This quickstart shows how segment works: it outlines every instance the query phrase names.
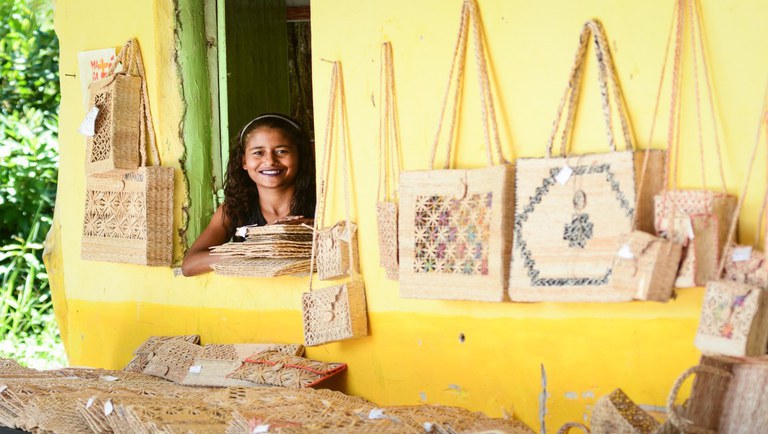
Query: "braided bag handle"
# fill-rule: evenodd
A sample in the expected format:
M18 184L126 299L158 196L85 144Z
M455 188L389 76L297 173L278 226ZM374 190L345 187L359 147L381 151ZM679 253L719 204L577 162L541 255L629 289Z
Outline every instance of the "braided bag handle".
M626 150L634 150L634 140L622 93L620 88L603 26L598 20L594 19L586 22L583 26L568 83L560 102L546 149L546 157L551 159L554 142L562 120L564 110L568 101L566 118L561 137L561 145L560 154L565 157L567 153L567 145L572 132L580 94L580 86L583 75L589 42L593 38L598 64L598 80L600 88L603 115L606 126L610 152L616 151L616 147L613 129L612 111L610 99L612 94L616 105L622 129Z
M728 372L721 369L704 365L697 365L686 370L676 380L669 394L666 405L668 418L673 425L685 433L696 434L717 434L716 431L694 426L691 421L681 416L674 405L678 395L679 391L686 379L694 374L706 373L728 377L733 376Z

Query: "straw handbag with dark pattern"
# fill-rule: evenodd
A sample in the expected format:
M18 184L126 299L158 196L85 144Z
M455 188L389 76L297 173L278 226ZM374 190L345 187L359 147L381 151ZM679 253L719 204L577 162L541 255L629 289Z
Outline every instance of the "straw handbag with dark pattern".
M398 222L400 295L407 298L419 298L500 301L505 298L512 230L513 166L507 163L502 152L486 64L483 36L476 3L472 0L466 0L463 4L459 34L439 123L432 150L430 170L402 172L400 179L400 209ZM473 30L482 109L482 117L488 167L479 169L450 169L452 145L457 124L457 116L470 24ZM447 152L443 170L435 170L435 159L450 88L454 87L452 118L449 125ZM454 69L458 71L454 82ZM492 138L488 129L494 130ZM468 146L457 142L457 146Z
M329 106L324 161L329 162L335 113L338 105L340 111L342 144L341 148L344 171L345 194L347 209L347 220L326 231L314 230L310 267L309 290L302 294L302 315L305 345L311 346L353 338L367 336L367 312L364 285L356 271L357 256L355 249L357 240L354 234L354 226L349 219L349 190L347 184L345 126L345 110L343 86L339 62L334 62L331 84L331 92ZM339 285L313 290L313 273L316 263L318 268L331 266L335 277L342 273L349 276L350 280ZM327 171L321 180L315 223L315 228L322 224L322 216L325 203ZM322 237L332 238L334 253L329 249L323 250ZM316 255L326 255L326 261L315 261ZM344 261L341 255L342 250L348 260ZM320 280L324 279L324 275L319 272ZM333 259L328 265L328 258Z
M141 111L138 142L132 144L140 156L140 168L133 170L86 176L85 212L82 233L81 255L83 259L157 266L170 266L172 261L172 249L174 169L169 167L161 167L154 135L154 128L149 107L143 66L136 42L125 45L135 51L134 57L141 79ZM147 165L146 146L152 151L154 165Z
M95 107L99 109L95 122L94 135L87 138L85 170L87 174L110 173L119 174L138 169L140 161L139 152L140 135L143 134L140 124L143 114L145 78L141 62L141 54L136 39L130 39L123 47L112 66L107 77L89 84L89 107ZM122 64L122 72L115 72L116 64Z
M379 249L379 266L384 267L387 279L398 280L398 209L397 194L400 169L399 137L396 117L394 83L394 72L392 56L392 47L388 41L381 45L381 70L379 160L379 184L376 208Z
M635 228L642 229L649 227L650 205L648 194L657 190L658 185L649 178L642 200L636 200L635 173L647 155L649 164L655 166L664 159L664 151L634 152L632 133L603 27L597 20L591 20L584 24L567 88L559 106L544 158L521 158L516 161L514 245L508 294L513 301L625 301L633 299L634 290L612 288L611 282L617 246L621 236ZM598 62L598 75L610 153L566 155L573 126L588 48L593 38ZM619 113L626 151L617 151L612 126L610 94ZM560 157L552 157L552 150L567 100L568 108L562 135Z
M616 389L611 394L601 397L597 402L592 413L591 422L591 429L593 434L652 434L660 427L660 423L636 404L620 389Z

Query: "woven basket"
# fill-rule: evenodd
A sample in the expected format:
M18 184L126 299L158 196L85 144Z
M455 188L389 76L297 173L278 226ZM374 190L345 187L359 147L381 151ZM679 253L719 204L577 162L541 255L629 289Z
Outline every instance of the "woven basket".
M81 254L83 259L156 266L170 266L172 259L173 199L173 169L167 167L147 166L118 178L87 177L86 186L85 216L83 225Z
M755 249L753 249L748 260L744 261L734 261L732 255L726 258L724 279L740 283L763 288L768 287L768 265L764 253Z
M756 356L765 354L768 341L768 291L761 288L729 281L720 280L708 282L705 294L700 321L694 342L696 347L705 353L735 356Z
M634 231L620 239L620 247L621 255L617 256L613 268L613 276L611 280L611 285L615 290L631 294L633 298L639 300L668 301L671 297L680 259L682 247L678 244L640 231Z
M597 434L652 434L660 427L660 423L639 407L630 399L624 393L621 389L616 389L610 394L602 397L596 402L591 419L591 425L592 433Z
M302 305L305 345L310 346L366 336L368 330L366 301L363 283L358 280L352 280L343 284L309 291L302 294Z

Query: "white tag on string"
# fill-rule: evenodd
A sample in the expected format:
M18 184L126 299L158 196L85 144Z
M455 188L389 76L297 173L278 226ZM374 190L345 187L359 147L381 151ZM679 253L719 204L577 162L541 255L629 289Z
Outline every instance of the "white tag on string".
M384 410L384 409L379 408L375 408L370 410L368 417L370 419L385 419Z
M112 404L111 400L107 400L104 406L104 412L105 416L108 416L113 412L114 408L113 404Z
M192 365L194 366L190 366L189 371L191 373L197 374L201 373L202 367L201 365Z
M694 230L693 227L692 222L690 218L686 218L685 221L686 226L688 233L688 238L692 240L695 238Z
M748 261L751 257L752 250L752 246L739 246L733 248L732 253L732 258L733 262L741 262Z
M268 433L270 425L268 424L262 424L256 426L252 429L251 434L257 434Z
M565 165L555 176L556 181L561 185L565 185L573 173L573 171L569 166Z
M89 400L88 400L85 408L88 409L92 406L95 401L95 395L94 397L90 397Z
M427 432L432 432L434 424L430 422L424 422L423 425L424 430Z
M8 387L7 385L4 385L0 386L0 393L4 392Z
M99 112L99 108L95 106L90 109L85 118L81 124L78 130L80 133L86 136L91 137L95 135L95 124L97 116Z
M248 226L241 226L236 229L235 235L242 238L245 238L247 234L247 230Z
M119 378L114 376L101 376L100 378L106 381L110 382L119 380Z
M626 259L634 259L634 255L631 250L629 245L627 244L623 244L617 254L619 258Z

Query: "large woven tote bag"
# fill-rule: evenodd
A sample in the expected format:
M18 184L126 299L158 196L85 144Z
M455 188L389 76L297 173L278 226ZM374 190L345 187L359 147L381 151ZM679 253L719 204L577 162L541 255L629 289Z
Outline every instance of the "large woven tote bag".
M765 354L768 343L768 286L755 286L747 282L736 282L724 279L709 281L705 292L699 326L694 343L703 353L736 356L756 356ZM768 98L766 98L760 118L760 126L749 162L744 185L731 221L726 246L730 247L735 234L739 213L744 202L759 143L760 131L768 113ZM733 248L726 248L715 275L719 278L722 274L728 257L732 254Z
M82 231L81 255L82 259L157 266L170 266L172 261L173 197L174 168L161 166L154 134L153 122L149 108L146 84L142 78L141 114L139 125L139 140L135 145L142 165L136 170L120 173L102 174L86 177L86 192L84 221ZM145 77L141 57L138 53L135 58L140 76ZM154 165L147 165L146 146L152 151Z
M130 39L121 49L106 78L91 83L89 89L89 107L95 107L99 110L95 122L94 135L87 138L85 167L87 174L120 174L138 169L140 163L139 150L140 135L142 134L140 123L143 116L142 110L145 82L142 69L138 67L141 57L137 39ZM115 69L118 64L122 64L122 71L116 74Z
M392 48L390 42L382 43L381 56L380 118L379 155L379 187L377 193L377 223L379 247L379 265L385 268L385 276L391 280L398 280L399 265L398 260L398 231L397 227L398 213L397 186L401 169L400 162L399 139L395 107L394 72L392 53Z
M664 176L665 190L654 198L654 222L656 233L665 238L673 240L685 246L675 285L681 288L707 285L707 281L720 278L714 274L718 269L720 255L724 247L737 198L728 194L723 172L718 130L702 34L698 3L692 0L677 0L675 7L675 32L670 34L670 40L674 38L674 59L667 144L670 156ZM688 37L691 41L697 113L701 113L698 71L703 71L708 93L715 150L717 154L721 191L708 190L701 116L698 116L698 140L701 186L697 189L679 189L678 184L678 162L680 154L680 129L679 122L682 111L680 94L683 86L683 39L686 28L691 30ZM688 17L692 21L686 26ZM659 89L663 84L663 75ZM674 151L675 158L670 158Z
M343 245L347 258L355 258L355 260L336 264L340 267L345 266L342 273L350 278L346 283L313 290L313 274L315 265L322 266L320 261L315 262L316 254L323 253L320 242L323 231L314 230L310 265L309 290L302 294L302 311L303 327L306 346L313 346L331 342L367 336L367 312L364 286L356 267L356 254L353 250L356 245L356 238L347 238ZM334 113L339 105L340 109L339 117L341 121L341 144L347 210L346 228L352 227L349 217L349 192L346 167L345 112L343 86L339 62L334 62L331 84L331 94L329 100L328 120L326 128L326 140L324 152L324 164L328 164L333 136ZM316 229L320 223L325 203L327 170L321 178L315 223ZM336 259L341 259L337 254Z
M615 74L603 28L598 21L592 20L584 25L569 82L559 107L544 158L520 158L516 163L515 234L509 293L512 301L625 301L632 299L632 292L610 287L616 248L622 235L631 231L635 225L635 159L631 130ZM599 68L598 73L610 149L609 153L566 156L567 143L573 126L580 84L588 47L591 39L595 42ZM614 141L608 87L611 83L627 150L618 152ZM552 148L567 99L569 108L562 137L561 157L552 157ZM648 159L663 158L663 152L651 151ZM643 153L639 153L638 161L642 162ZM639 221L637 227L645 226Z
M440 137L441 124L437 129L432 151L431 164L432 170L402 172L400 179L399 249L400 255L400 295L407 298L419 298L500 301L504 299L511 243L513 167L505 161L502 153L486 65L483 39L477 6L473 0L466 0L463 4L460 29L440 119L442 123L455 71L457 67L453 109L444 170L435 170L435 155ZM473 30L479 74L480 90L488 167L481 169L449 169L453 136L466 54L468 32L470 23ZM493 129L497 161L501 164L494 165L488 123Z

